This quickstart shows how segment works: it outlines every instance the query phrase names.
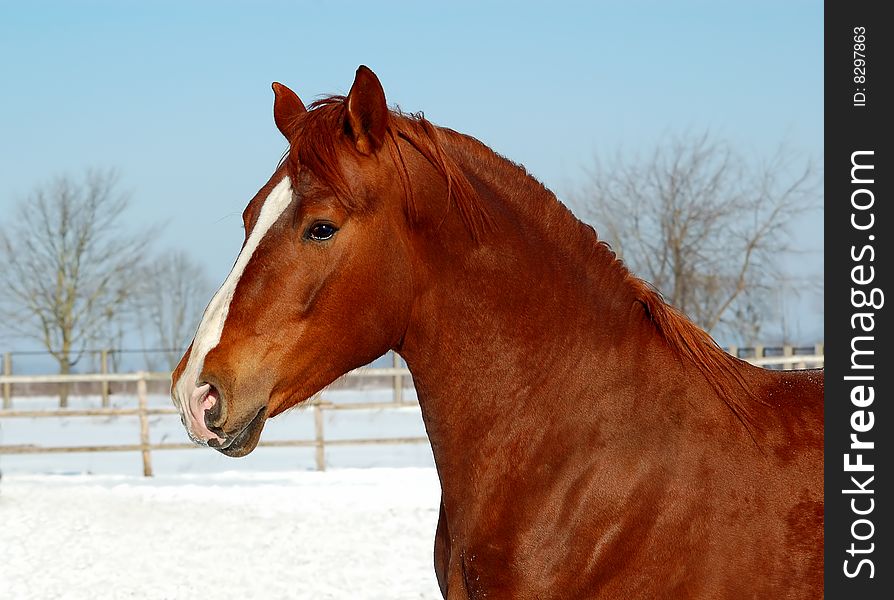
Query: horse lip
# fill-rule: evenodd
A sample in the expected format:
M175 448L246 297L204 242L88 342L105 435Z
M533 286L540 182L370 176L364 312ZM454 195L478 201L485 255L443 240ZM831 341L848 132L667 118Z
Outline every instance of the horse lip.
M233 457L239 457L249 454L255 447L262 427L266 417L267 408L266 405L261 407L255 415L248 423L233 434L226 436L223 443L219 443L214 440L209 440L209 446L225 455Z

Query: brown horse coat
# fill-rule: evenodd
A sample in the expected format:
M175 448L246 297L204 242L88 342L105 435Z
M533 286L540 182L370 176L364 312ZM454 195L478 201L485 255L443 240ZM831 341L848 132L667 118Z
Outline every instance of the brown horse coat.
M757 368L724 353L709 336L671 308L648 285L632 276L595 234L522 169L471 138L387 109L381 86L371 71L361 66L349 96L320 100L308 112L289 88L276 84L275 122L290 142L290 154L245 212L248 257L236 262L241 270L215 298L193 344L174 373L174 395L195 438L237 457L253 450L265 420L311 396L334 379L391 348L402 354L412 372L442 487L442 505L435 543L435 571L445 598L815 598L822 595L823 539L823 371L775 372ZM274 198L282 204L271 225L266 206ZM252 239L260 221L266 229Z

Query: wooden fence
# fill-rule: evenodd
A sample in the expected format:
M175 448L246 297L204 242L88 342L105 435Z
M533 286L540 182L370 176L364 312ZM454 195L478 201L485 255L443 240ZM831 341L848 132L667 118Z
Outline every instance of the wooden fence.
M0 384L57 383L136 383L137 408L114 408L27 410L11 408L0 410L0 418L100 417L135 416L139 418L140 441L134 444L66 446L41 446L29 444L0 445L0 455L89 452L142 452L143 475L152 476L151 452L159 450L179 450L200 448L193 443L151 443L149 417L159 415L176 415L180 412L175 408L149 407L148 402L148 381L170 381L170 373L137 372L118 374L41 375L24 375L0 376ZM324 433L324 411L379 410L420 406L417 402L404 400L403 380L411 374L405 367L363 368L348 373L346 377L388 376L393 379L392 400L387 402L332 403L325 400L318 394L308 402L314 421L314 439L261 441L258 447L315 447L315 461L317 470L325 470L325 450L326 446L417 444L429 442L427 437L370 438L356 439L326 439Z
M0 454L31 454L87 452L141 452L144 476L152 476L151 451L200 448L193 443L151 443L149 416L180 414L176 408L158 408L148 406L148 382L170 382L170 373L137 372L120 374L114 373L59 375L0 375L0 382L4 395L4 407L0 412L0 419L11 418L88 417L133 416L139 417L140 443L130 444L70 446L39 446L30 444L0 445ZM395 356L393 368L366 367L347 373L348 378L387 377L392 379L392 400L387 402L334 403L326 401L318 394L308 402L314 421L314 439L261 441L258 447L315 447L315 461L317 470L325 470L325 450L327 446L416 444L428 442L426 437L368 438L358 439L326 439L324 433L324 411L381 410L419 406L416 401L405 401L403 382L410 376L409 370L400 366L399 359ZM106 406L92 409L21 410L12 408L11 391L12 385L34 383L98 383L106 394L110 383L136 383L137 408L114 408ZM799 348L791 346L773 347L727 348L729 352L753 364L783 369L822 367L824 363L823 345L819 344L810 348Z
M784 370L789 369L819 368L824 366L824 344L820 343L812 346L795 346L791 345L777 346L768 346L758 345L747 347L729 346L724 350L752 364L764 367Z

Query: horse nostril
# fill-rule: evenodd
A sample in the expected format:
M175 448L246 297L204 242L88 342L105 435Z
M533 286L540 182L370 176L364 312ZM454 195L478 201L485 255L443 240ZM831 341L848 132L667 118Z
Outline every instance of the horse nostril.
M213 433L223 438L223 433L220 427L219 428L222 412L222 399L219 390L213 384L209 384L210 388L206 397L206 401L212 399L211 406L205 409L204 414L204 421L207 428Z

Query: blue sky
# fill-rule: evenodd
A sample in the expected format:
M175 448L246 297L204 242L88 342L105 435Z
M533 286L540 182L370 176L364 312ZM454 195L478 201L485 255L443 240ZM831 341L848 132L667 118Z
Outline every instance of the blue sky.
M781 143L823 164L823 8L820 2L719 1L490 2L415 3L405 2L182 2L0 2L0 214L6 215L34 186L57 174L79 174L85 167L116 167L133 198L127 226L163 223L157 248L186 248L218 282L225 277L242 241L240 211L273 170L285 146L272 121L272 80L285 82L307 102L324 93L346 93L358 64L368 64L382 80L389 102L409 111L423 110L432 121L473 135L524 166L561 196L584 179L583 170L597 153L648 151L669 134L709 130L755 159L768 158ZM791 224L795 243L809 251L797 263L800 270L822 275L822 215L818 212ZM821 301L815 298L798 303L799 332L806 342L822 335Z

